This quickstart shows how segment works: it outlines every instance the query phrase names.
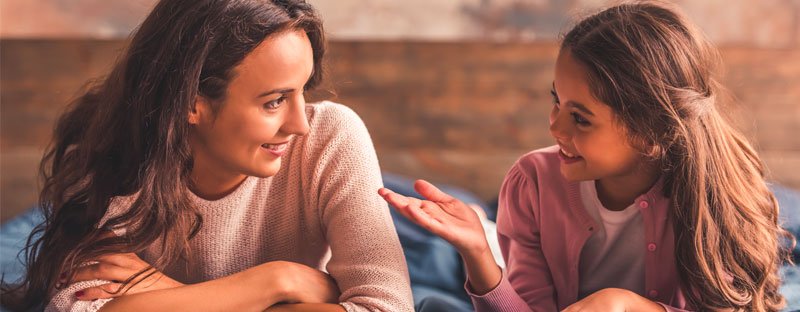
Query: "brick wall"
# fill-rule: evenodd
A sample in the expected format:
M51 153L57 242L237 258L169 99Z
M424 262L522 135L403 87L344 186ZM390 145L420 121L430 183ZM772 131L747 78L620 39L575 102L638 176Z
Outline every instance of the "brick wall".
M384 170L464 186L488 200L495 196L503 175L516 158L529 150L553 143L546 131L549 93L558 36L577 19L617 0L309 0L320 12L332 40L327 85L339 96L335 99L353 108L363 117L372 134ZM35 203L36 195L36 169L56 116L87 80L106 74L129 33L142 20L157 0L4 0L0 4L0 217L3 221ZM800 189L800 57L800 0L673 0L722 50L728 69L726 82L741 105L730 112L737 125L755 142L769 170L770 179Z
M334 100L352 107L364 120L370 130L383 169L436 182L456 184L471 190L488 200L496 195L505 172L517 157L532 149L553 144L547 130L547 116L551 103L549 92L557 46L555 42L532 42L526 43L333 41L330 46L327 87L337 95ZM6 39L0 42L0 179L0 218L6 220L36 201L36 170L41 154L49 139L54 119L88 79L100 76L107 72L125 43L120 40L38 40ZM730 113L739 127L755 142L770 172L770 179L800 189L800 88L800 49L748 47L732 45L721 47L728 70L725 83L739 100L739 107ZM330 97L319 91L311 97Z

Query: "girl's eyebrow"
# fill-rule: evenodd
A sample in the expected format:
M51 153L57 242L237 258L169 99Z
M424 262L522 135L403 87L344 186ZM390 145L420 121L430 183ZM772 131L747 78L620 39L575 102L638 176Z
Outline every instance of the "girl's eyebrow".
M577 102L572 101L568 101L565 105L573 107L591 116L596 116L591 111L582 104Z
M575 108L586 114L591 116L595 116L596 115L582 104L574 101L569 101L565 104L568 106L574 107ZM555 84L553 80L551 93L557 97L558 97L555 91Z

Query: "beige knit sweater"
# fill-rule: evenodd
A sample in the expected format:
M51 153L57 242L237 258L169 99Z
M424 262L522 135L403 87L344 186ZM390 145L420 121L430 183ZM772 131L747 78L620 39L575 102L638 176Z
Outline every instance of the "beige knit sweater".
M341 290L340 303L347 311L414 311L405 259L386 204L377 193L382 184L377 158L366 127L353 111L339 104L324 102L317 104L309 104L307 109L310 131L307 135L293 139L275 176L268 178L248 177L233 193L219 200L208 201L192 195L192 199L205 218L202 228L191 242L195 263L176 263L165 269L164 274L184 283L195 283L221 278L269 261L282 260L296 262L328 272L336 281ZM46 311L95 311L109 300L77 301L74 295L76 291L105 282L91 281L74 284L58 292L51 299ZM106 216L116 215L127 209L132 197L114 199ZM139 255L146 261L151 262L157 257L158 247L154 246Z

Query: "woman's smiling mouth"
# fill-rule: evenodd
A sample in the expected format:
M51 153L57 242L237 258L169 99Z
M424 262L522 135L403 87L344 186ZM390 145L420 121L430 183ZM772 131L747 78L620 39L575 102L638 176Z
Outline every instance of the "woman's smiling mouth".
M265 143L260 146L277 157L281 157L288 147L288 141L286 142L274 144Z

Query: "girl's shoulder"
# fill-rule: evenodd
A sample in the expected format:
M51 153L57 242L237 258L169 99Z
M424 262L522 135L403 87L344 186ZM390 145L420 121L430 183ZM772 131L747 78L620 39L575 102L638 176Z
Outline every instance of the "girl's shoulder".
M558 157L558 153L559 149L558 145L554 145L534 150L519 157L509 173L515 173L523 176L532 181L542 180L553 181L565 181L560 172L560 161Z

